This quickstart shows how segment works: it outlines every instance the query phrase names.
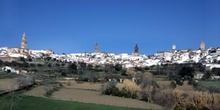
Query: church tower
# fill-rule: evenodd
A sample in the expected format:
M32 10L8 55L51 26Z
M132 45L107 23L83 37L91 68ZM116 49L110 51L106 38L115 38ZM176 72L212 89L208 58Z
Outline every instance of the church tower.
M27 42L25 33L23 33L21 44L21 49L27 49Z
M137 56L139 55L139 49L137 44L136 43L134 51L134 55Z
M99 52L99 48L97 42L95 45L95 53L98 53Z
M205 49L205 42L203 40L200 44L200 50L204 51Z

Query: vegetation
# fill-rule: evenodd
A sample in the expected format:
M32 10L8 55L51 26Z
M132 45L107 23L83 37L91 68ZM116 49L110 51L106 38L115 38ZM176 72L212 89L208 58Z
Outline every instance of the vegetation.
M23 96L19 103L16 104L16 110L139 110L137 109L121 107L117 107L102 105L93 104L85 103L76 102L68 101L64 101L49 99L37 97L27 96ZM8 110L10 109L11 101L11 94L7 95L3 97L0 97L0 104L1 102L0 110ZM15 110L15 108L14 108L10 110Z
M19 76L18 74L12 73L8 73L6 74L5 72L1 72L0 75L0 79L11 78L15 78Z
M45 96L48 97L50 97L53 93L53 92L57 91L61 88L63 87L61 83L57 83L59 84L49 84L45 85L45 88L44 88L46 92Z
M218 80L200 80L195 88L196 90L203 91L207 91L213 93L220 93L220 84L219 86L220 81Z
M206 87L212 87L219 88L220 90L220 80L209 80L203 81L205 80L200 80L198 83Z
M210 81L211 75L219 75L220 69L216 68L211 70L207 70L203 65L199 63L177 64L172 64L158 65L149 67L145 67L123 68L121 64L116 64L114 65L110 64L98 65L86 64L82 62L78 62L68 63L64 61L59 61L50 57L46 57L42 59L26 59L20 58L20 61L6 62L0 62L0 66L10 66L16 69L21 70L26 70L28 75L30 75L37 79L43 80L41 82L45 87L46 92L45 96L50 97L54 91L59 90L62 86L61 84L56 82L56 79L60 79L64 77L75 78L77 82L87 82L94 83L101 82L102 84L110 79L115 81L109 83L105 88L103 84L102 92L103 94L116 96L128 98L138 99L149 102L158 104L169 109L182 110L195 109L199 110L214 109L220 109L219 105L216 103L220 103L219 99L220 97L219 95L220 91L219 81ZM52 101L47 105L41 104L46 108L37 108L39 109L70 109L65 107L68 106L74 108L75 104L80 104L73 102ZM34 83L34 80L29 79L20 77L17 80L18 87L24 88L29 85L29 82ZM26 108L27 107L34 106L35 103L27 105L23 103L27 100L35 98L36 97L29 97L25 96L24 100L20 101L21 96L16 98L19 99L20 104L15 108L21 109L21 107ZM193 86L195 90L193 91L185 91L177 90L178 86L183 85L185 81L188 81L188 84ZM13 78L20 76L9 72L8 74L0 73L0 78ZM197 73L204 73L203 79L197 83L193 76ZM170 81L168 86L161 86L157 84L157 80L165 80ZM59 105L59 103L67 104L66 106L54 107L51 105ZM121 81L123 78L123 82L120 84L124 87L117 87L117 82ZM98 105L88 104L90 110L93 109L93 106L100 106ZM11 100L16 97L9 97L10 101ZM38 100L50 100L48 99L35 99ZM77 109L88 109L89 108L76 108ZM126 108L119 108L122 109L128 109Z
M174 107L175 107L175 110L181 109L185 110L185 109L189 110L188 109L192 110L190 109L194 108L196 110L216 110L220 109L219 103L220 103L219 97L220 99L220 94L213 94L206 92L199 92L197 91L188 93L183 91L177 90L173 90L163 89L165 90L161 90L156 93L153 98L154 102L158 104L168 108L170 109Z
M134 92L128 89L124 88L121 89L123 90L119 90L119 88L117 88L114 82L110 82L107 86L107 87L103 92L103 94L117 96L121 97L130 98L134 99L137 98L137 94Z

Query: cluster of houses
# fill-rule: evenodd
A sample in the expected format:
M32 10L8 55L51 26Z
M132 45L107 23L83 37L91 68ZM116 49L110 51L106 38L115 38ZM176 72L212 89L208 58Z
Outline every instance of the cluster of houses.
M216 63L220 61L220 48L213 48L205 49L205 43L201 41L200 48L196 50L189 49L181 50L177 50L175 45L173 45L171 50L170 51L166 51L158 52L152 55L142 55L138 53L138 48L137 43L135 46L134 53L130 54L126 53L116 54L113 53L99 52L98 48L98 44L95 45L95 51L92 53L85 52L85 53L60 54L56 54L51 50L31 50L27 49L27 45L26 36L24 32L22 39L21 46L21 48L12 48L4 47L0 48L0 60L5 61L13 61L14 58L20 58L18 57L29 58L39 58L50 57L57 60L65 62L83 62L89 64L96 65L111 64L115 65L116 64L121 64L124 68L137 67L144 67L148 66L165 64L169 64L194 63L203 63L207 67L211 69L214 68L220 68L220 64Z
M29 50L28 54L18 53L20 52L11 51L11 49L6 47L2 47L1 49L0 47L0 59L4 61L4 59L10 59L22 57L26 58L28 57L32 58L36 58L51 57L51 58L65 62L83 62L89 64L97 65L108 64L119 64L123 65L124 68L137 67L144 67L148 66L165 64L169 64L194 63L202 63L211 69L214 68L220 68L220 65L216 63L220 60L220 48L211 48L204 50L199 49L197 50L190 50L192 49L184 50L176 50L175 48L170 51L168 51L158 52L153 55L141 55L138 53L138 49L132 54L123 53L119 54L100 52L96 51L92 53L86 53L88 52L83 53L61 54L56 54L51 50Z

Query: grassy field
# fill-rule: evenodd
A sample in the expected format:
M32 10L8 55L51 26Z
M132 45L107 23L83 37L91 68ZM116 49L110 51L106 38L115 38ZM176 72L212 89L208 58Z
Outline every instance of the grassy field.
M156 81L167 81L168 77L164 75L153 75L153 79Z
M13 109L20 110L141 110L139 109L128 108L122 107L118 107L102 105L86 103L76 102L70 101L66 101L56 100L44 98L29 96L23 96L22 100L17 104L14 104L14 105ZM8 95L7 96L1 97L0 98L4 98L0 100L1 103L0 110L8 110L10 107L11 100L10 97L12 96Z
M198 82L200 84L206 87L212 87L219 88L220 90L220 80L212 80L204 81L202 80Z
M0 75L0 79L10 78L14 78L20 75L13 73L2 73L1 71Z

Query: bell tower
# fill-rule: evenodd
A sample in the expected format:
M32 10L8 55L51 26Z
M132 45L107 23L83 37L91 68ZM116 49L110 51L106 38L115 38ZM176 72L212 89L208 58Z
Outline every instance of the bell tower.
M200 50L204 51L205 49L205 42L203 40L200 44Z
M27 34L23 33L21 44L21 49L27 49L27 44L26 35Z
M95 45L95 53L98 53L99 51L99 47L97 43Z
M139 55L139 49L137 44L136 43L134 51L134 55L137 56Z

